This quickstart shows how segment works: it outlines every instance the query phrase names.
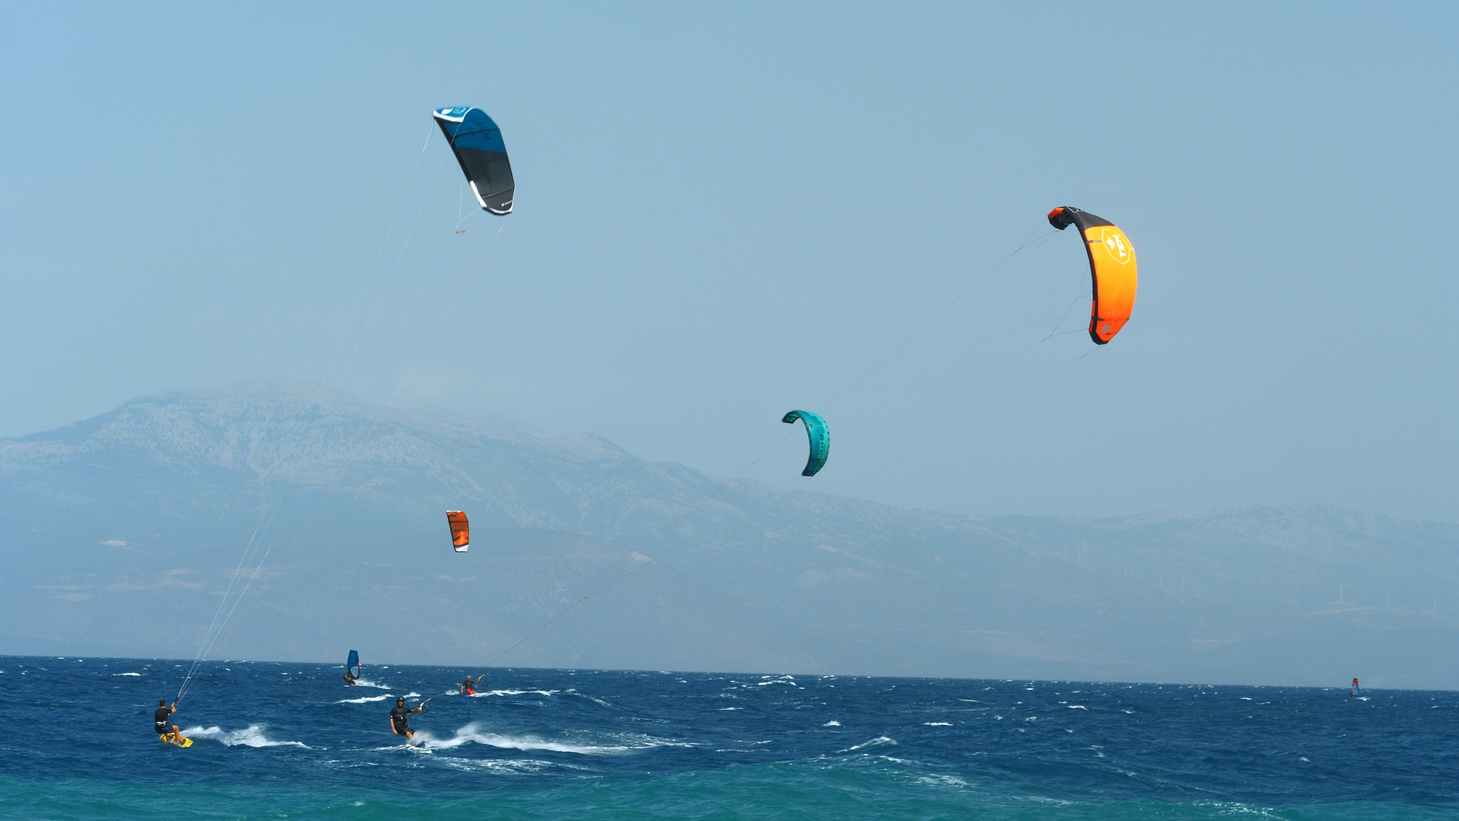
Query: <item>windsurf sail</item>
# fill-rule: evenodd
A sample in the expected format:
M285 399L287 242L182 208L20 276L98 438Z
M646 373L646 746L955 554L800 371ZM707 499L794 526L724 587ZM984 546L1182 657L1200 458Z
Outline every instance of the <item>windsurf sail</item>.
M362 671L362 666L360 662L360 658L357 650L351 649L348 653L346 667L348 674L353 678L360 678Z

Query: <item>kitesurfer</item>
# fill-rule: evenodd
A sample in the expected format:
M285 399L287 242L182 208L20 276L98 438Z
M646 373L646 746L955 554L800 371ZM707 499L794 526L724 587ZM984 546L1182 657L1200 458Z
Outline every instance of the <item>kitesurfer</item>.
M161 741L183 747L187 740L182 734L178 725L169 722L177 708L175 700L170 706L164 698L159 700L158 708L154 713L154 729L158 734Z
M158 707L154 713L154 728L159 736L166 736L169 732L169 723L171 716L176 712L176 702L169 705L164 698L158 700L160 701Z
M409 716L423 712L425 708L424 703L412 708L406 707L405 697L397 697L395 705L390 714L390 727L393 734L403 736L409 743L415 732L408 726Z
M476 694L475 680L474 677L468 674L461 686L461 693L466 696L472 696Z

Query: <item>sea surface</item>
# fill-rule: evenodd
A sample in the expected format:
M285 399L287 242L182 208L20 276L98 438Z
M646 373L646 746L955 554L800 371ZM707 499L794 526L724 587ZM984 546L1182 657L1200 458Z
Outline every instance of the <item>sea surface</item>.
M1459 818L1459 693L1374 690L1356 698L1336 689L574 670L492 669L476 698L462 697L455 688L470 669L368 664L362 686L345 687L339 665L233 661L204 664L175 719L197 743L187 751L160 745L150 725L158 698L175 695L188 664L154 660L0 657L0 686L9 720L0 740L0 818L466 818L581 819L616 818L1234 818L1357 819ZM388 732L387 713L394 695L433 699L415 720L417 748Z

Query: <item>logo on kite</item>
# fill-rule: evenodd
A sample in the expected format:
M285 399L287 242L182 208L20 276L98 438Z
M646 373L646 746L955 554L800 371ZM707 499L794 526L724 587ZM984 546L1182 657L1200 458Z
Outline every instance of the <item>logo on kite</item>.
M1117 233L1112 233L1106 232L1104 239L1104 244L1108 253L1115 257L1122 264L1127 264L1130 259L1130 252L1121 235Z

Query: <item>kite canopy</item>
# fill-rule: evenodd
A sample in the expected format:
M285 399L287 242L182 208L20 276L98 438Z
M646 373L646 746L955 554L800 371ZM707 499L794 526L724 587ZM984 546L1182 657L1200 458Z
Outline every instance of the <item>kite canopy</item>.
M478 108L459 106L437 109L432 114L447 140L480 206L492 214L504 216L512 212L515 183L501 131L489 115Z
M809 439L809 457L801 475L808 477L814 476L825 466L829 453L829 429L823 418L814 412L802 410L792 410L784 415L781 422L791 424L797 421L803 422Z
M1071 224L1077 226L1083 237L1090 264L1093 290L1089 333L1095 344L1107 344L1116 336L1130 318L1135 300L1138 276L1135 251L1128 237L1118 226L1098 216L1071 206L1059 206L1047 213L1048 220L1054 228L1062 230Z
M451 534L453 550L458 553L468 552L470 544L469 531L469 522L466 513L462 511L447 511L446 515Z

